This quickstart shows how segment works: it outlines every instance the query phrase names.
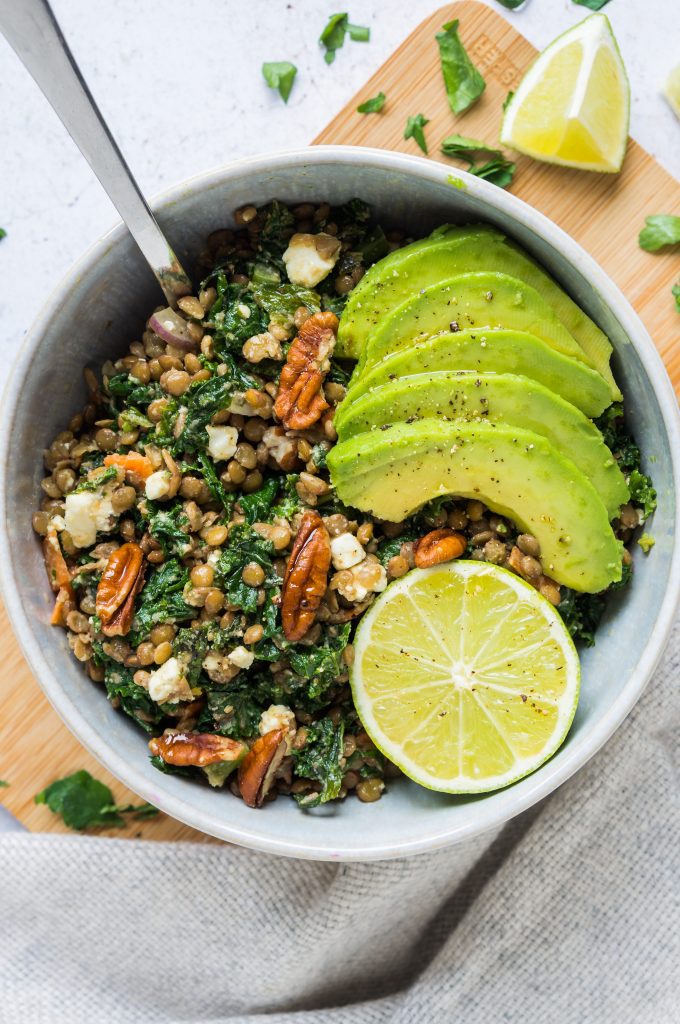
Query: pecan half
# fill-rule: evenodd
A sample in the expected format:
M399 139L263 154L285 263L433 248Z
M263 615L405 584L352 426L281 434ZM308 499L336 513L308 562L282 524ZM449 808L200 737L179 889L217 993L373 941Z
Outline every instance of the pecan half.
M331 558L330 536L319 514L313 511L304 513L294 542L285 573L281 598L282 625L285 637L292 642L297 642L305 635L314 622L316 614L327 588L327 579Z
M239 760L247 749L245 744L227 737L208 733L166 731L163 735L150 740L148 746L153 755L160 756L165 763L182 767L190 766L203 767L222 762Z
M143 551L136 543L126 543L111 554L101 578L96 595L96 613L102 621L102 632L107 636L124 636L130 631L134 614L134 602L137 594L143 585L145 568Z
M243 800L250 807L260 807L273 781L275 774L287 751L286 733L288 729L280 728L269 731L255 741L238 769L238 783Z
M467 544L464 536L448 528L440 528L432 531L424 536L416 543L414 555L415 565L419 568L426 568L458 558L465 551Z
M313 315L306 320L289 349L286 363L282 370L274 410L275 414L287 429L303 430L313 425L329 407L323 392L323 381L330 367L330 357L334 348L338 323L337 317L332 312L320 312Z

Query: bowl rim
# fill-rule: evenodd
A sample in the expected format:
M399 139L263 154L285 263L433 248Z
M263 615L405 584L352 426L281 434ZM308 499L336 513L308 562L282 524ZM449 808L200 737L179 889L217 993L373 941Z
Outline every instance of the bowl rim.
M161 192L150 204L156 212L194 193L200 193L224 182L275 169L293 170L304 165L367 165L412 176L437 184L461 182L467 193L540 237L578 270L613 312L632 344L657 397L669 443L676 504L675 529L667 586L662 607L644 651L618 696L597 722L571 743L560 764L550 760L516 786L506 789L507 799L494 803L480 801L476 820L425 829L417 837L398 843L377 841L367 832L367 848L319 845L258 832L256 817L252 829L217 821L185 799L163 790L161 801L138 770L103 740L62 688L38 642L22 604L7 531L0 531L0 586L14 633L37 681L62 720L87 750L121 782L174 818L202 832L253 850L303 859L361 861L390 859L436 850L493 829L543 799L584 765L617 729L641 695L660 658L670 634L680 597L680 410L667 371L643 323L617 285L582 247L555 223L521 199L485 181L440 162L391 151L359 147L322 145L264 154L235 161L198 174ZM33 353L54 312L73 281L83 278L97 261L128 232L120 221L89 248L55 286L21 344L5 386L0 434L0 507L6 517L6 468L12 453L12 424Z

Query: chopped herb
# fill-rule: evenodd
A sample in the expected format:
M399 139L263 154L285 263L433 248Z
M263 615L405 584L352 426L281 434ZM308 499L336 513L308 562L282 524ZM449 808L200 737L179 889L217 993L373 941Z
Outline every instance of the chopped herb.
M424 127L429 123L429 119L425 118L423 114L421 113L417 115L408 117L406 127L404 131L404 139L408 139L413 138L424 153L428 154L428 149L424 134Z
M213 282L218 296L209 313L209 321L213 328L213 340L216 354L220 360L229 355L241 356L243 344L251 337L267 329L267 318L258 305L253 295L246 291L242 284L229 284L225 273L220 271Z
M163 396L163 392L157 381L143 384L136 378L125 372L111 376L104 384L104 391L110 400L109 405L113 414L117 416L121 412L129 413L131 406L145 409L154 400Z
M205 452L198 452L198 458L200 465L200 470L204 480L211 493L212 497L218 502L227 510L231 510L235 502L235 496L226 492L224 486L221 481L216 472L213 461Z
M286 656L293 671L308 682L307 693L308 697L315 700L336 683L338 677L343 669L343 653L348 643L352 625L348 622L340 631L337 636L333 637L327 635L315 646L293 645L286 648Z
M605 609L606 600L602 594L593 594L579 593L568 588L562 586L560 603L557 608L568 630L575 642L579 642L587 646L593 646L595 642L595 634Z
M299 478L299 474L287 474L276 505L272 507L271 512L272 518L279 517L290 520L301 508L302 504L296 488Z
M657 493L653 486L650 478L637 469L634 469L630 474L628 482L630 493L630 500L641 508L643 522L653 513L657 506Z
M262 73L267 85L271 88L278 90L280 96L287 104L297 73L297 67L293 64L284 60L283 62L266 62L262 64Z
M253 691L252 681L238 677L226 688L215 688L207 693L205 710L196 727L217 732L223 735L235 738L257 736L262 707Z
M147 638L154 625L158 623L187 621L196 617L196 609L186 604L182 594L189 581L189 571L176 559L169 559L152 573L142 590L139 597L131 634L128 638L134 647Z
M602 433L604 442L614 455L622 471L629 472L634 469L639 469L641 456L640 451L630 434L628 434L623 416L623 406L619 403L614 403L600 417L594 420L595 424Z
M122 412L119 418L120 429L124 431L132 431L136 428L143 430L150 430L153 426L152 422L142 413L138 409L132 408L128 408Z
M573 0L573 3L587 8L593 11L599 11L611 1L609 0Z
M252 289L252 294L258 306L266 313L268 320L287 328L291 327L294 321L294 315L297 309L303 306L307 308L311 314L320 311L320 301L317 292L291 283L253 283Z
M651 549L655 544L655 538L651 535L645 532L638 538L637 543L642 549L645 554L648 554Z
M504 157L501 151L490 147L484 142L457 134L453 134L442 141L441 150L444 155L465 161L468 165L468 172L490 181L500 187L506 188L511 183L516 167L513 162ZM480 155L491 158L484 163L477 162Z
M459 114L466 110L478 100L485 88L485 80L471 61L458 35L458 19L445 24L436 37L439 47L442 73L450 107L454 113Z
M99 641L94 641L95 662L103 663L105 668L104 683L109 700L119 707L143 729L150 734L161 721L165 715L152 700L147 690L135 682L131 671L106 656Z
M502 107L503 111L506 111L508 107L514 96L514 91L510 90L507 94L506 98L503 102Z
M327 64L334 63L336 51L341 48L344 44L346 34L349 34L351 41L368 42L370 38L370 28L350 24L348 13L338 13L331 16L318 41L326 51L324 57Z
M357 108L357 112L364 114L375 113L382 111L386 101L386 95L381 91L376 96L369 99L360 104Z
M308 727L308 737L304 747L298 751L293 751L296 775L321 783L321 791L296 796L299 805L308 808L315 807L338 796L342 782L342 770L340 766L340 759L343 747L344 725L342 721L336 726L330 718L324 718Z
M391 559L399 555L403 544L414 540L416 536L415 533L409 531L394 538L385 538L379 542L376 553L379 560L385 568Z
M680 244L680 216L662 214L645 217L645 227L641 230L638 240L641 248L647 251L656 251L668 245Z
M91 492L95 492L111 481L117 478L118 471L115 466L104 467L94 478L85 478L80 481L74 490L74 493ZM88 468L88 472L92 471Z
M85 770L80 770L69 776L55 781L34 797L36 804L46 804L52 812L61 816L64 822L69 828L80 831L87 828L102 827L122 827L125 823L122 814L132 813L137 817L149 817L158 810L149 804L120 806L116 806L110 789Z
M0 779L0 788L7 788L9 787L9 783L7 781ZM1 234L0 237L4 237L4 231L2 236ZM1 228L0 231L2 230Z
M190 686L193 687L197 685L202 668L202 663L208 649L208 634L206 629L181 628L176 635L173 645L173 655L183 658L183 662L185 666L184 674Z
M676 307L679 313L680 311L680 282L672 287L672 293L675 299Z
M312 448L311 459L317 469L317 470L326 469L326 463L328 452L328 448L322 443L318 443Z
M7 233L5 229L0 228L0 239L6 237Z

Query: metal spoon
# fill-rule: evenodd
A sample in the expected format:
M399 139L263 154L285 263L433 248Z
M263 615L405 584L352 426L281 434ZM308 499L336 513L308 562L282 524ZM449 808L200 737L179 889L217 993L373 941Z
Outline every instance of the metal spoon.
M0 29L39 86L67 129L117 209L154 273L170 306L175 307L178 298L192 292L192 285L150 210L80 73L47 0L0 0Z

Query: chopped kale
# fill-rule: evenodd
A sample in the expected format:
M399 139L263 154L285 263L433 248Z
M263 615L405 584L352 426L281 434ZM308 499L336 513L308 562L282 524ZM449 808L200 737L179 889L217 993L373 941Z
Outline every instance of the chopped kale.
M226 492L225 488L217 474L212 459L204 452L198 452L198 458L200 465L200 471L206 484L210 491L213 498L227 510L230 511L235 503L235 495Z
M160 544L165 555L176 555L180 557L186 553L189 543L188 535L185 527L188 527L189 522L181 502L177 501L172 504L160 504L147 499L140 509L140 513L146 524L149 532Z
M562 586L561 593L561 600L557 609L574 641L579 642L587 646L593 646L595 642L595 634L605 609L606 599L602 594L589 594L577 592Z
M318 470L326 469L326 463L328 452L328 448L323 443L319 443L313 446L311 456L311 460L317 468Z
M66 826L77 831L97 827L122 827L125 823L122 814L133 813L136 818L144 818L158 812L151 804L116 806L111 790L85 770L80 770L67 777L55 781L34 797L36 804L46 804L52 812L61 816Z
M297 72L297 67L293 64L286 61L280 62L266 62L262 64L262 73L267 85L271 88L277 89L282 99L287 103L290 95Z
M256 382L250 376L240 369L230 357L225 355L223 361L228 365L227 373L223 376L216 376L193 385L185 392L184 401L187 408L186 419L177 443L179 449L206 450L209 439L206 429L214 414L228 407L232 397L237 390L244 391L256 386Z
M401 547L405 543L416 539L416 534L412 531L408 531L394 538L384 538L379 543L376 552L377 557L383 566L386 567L390 560L400 554Z
M236 680L226 688L214 688L207 693L206 706L196 728L217 732L222 735L237 738L256 736L262 711L262 705L254 698L251 681Z
M150 756L150 761L153 766L164 774L182 776L197 779L200 775L200 769L193 767L182 767L166 763L159 755Z
M452 111L456 114L462 113L477 101L482 94L486 86L484 79L470 59L459 37L458 30L459 23L457 19L445 24L440 32L435 37L439 45L441 68L448 100Z
M276 504L271 507L271 518L279 517L290 520L302 507L302 504L296 489L296 485L299 479L299 474L287 474L284 478Z
M281 257L295 228L295 220L291 211L286 205L277 200L273 201L260 209L261 227L257 243L258 252L265 257L282 272L284 267ZM251 334L259 333L251 330Z
M258 490L249 494L240 496L238 500L238 506L241 512L245 517L248 524L266 521L268 517L276 496L280 489L280 478L273 476L268 478Z
M652 484L650 477L644 474L635 468L630 474L628 482L632 502L641 508L643 521L645 520L653 513L657 506L657 493Z
M631 582L633 574L633 567L632 563L624 563L622 565L622 575L620 580L610 585L607 592L624 589Z
M342 720L336 727L330 718L324 718L308 727L308 740L301 750L293 752L296 774L301 777L311 779L321 784L321 791L296 796L299 806L307 808L315 807L338 796L342 782L342 770L340 763L343 748L344 726Z
M184 676L191 687L196 686L202 671L202 663L208 649L208 638L206 629L181 628L178 631L173 644L173 654L177 657L181 657L185 666Z
M285 654L293 671L308 682L307 693L309 698L313 700L318 698L333 685L343 670L343 653L349 641L352 623L346 623L336 637L326 634L318 643L311 646L291 645L286 648Z
M93 492L97 491L106 484L117 478L118 471L116 466L107 466L93 479L83 478L75 488L73 493L89 492ZM98 467L87 467L87 473L91 472L91 468L100 468Z
M217 298L209 313L209 320L213 327L213 343L216 354L222 361L227 356L240 356L243 345L249 338L266 330L268 321L266 315L258 305L254 296L247 291L245 285L228 283L226 275L222 272L218 272L215 282ZM211 378L222 380L226 378Z
M155 435L153 440L158 447L174 450L175 446L174 428L179 412L179 404L177 400L173 398L167 397L165 406L162 412L160 421L156 425Z
M429 123L429 119L425 117L422 113L408 117L403 136L406 140L412 138L426 155L428 152L428 148L424 133L424 127Z
M623 416L623 406L619 403L615 403L608 408L594 423L602 433L604 442L615 456L621 469L625 473L640 467L640 451L626 428Z
M120 428L124 431L133 431L137 428L144 431L149 430L153 427L152 422L142 412L135 408L127 408L119 415L119 422Z
M294 314L299 307L306 307L311 314L318 312L320 308L320 302L318 294L314 291L292 283L280 284L266 283L260 284L254 283L252 287L252 294L257 304L266 316L268 322L273 322L285 328L290 328L293 323ZM248 337L258 332L251 332Z
M186 604L182 594L189 581L189 571L176 559L170 559L153 572L141 592L137 600L137 607L129 640L135 646L148 637L151 630L158 623L186 621L195 618L198 610Z
M386 95L381 91L374 97L370 98L362 103L357 108L357 112L364 114L375 113L382 111L386 101Z
M248 563L255 562L264 570L264 579L261 586L266 588L280 585L282 581L275 573L273 565L274 549L271 543L253 532L246 523L232 527L227 544L224 548L215 568L215 580L230 604L250 614L255 613L258 607L258 587L250 586L244 582L242 576L244 568Z
M142 728L147 732L153 732L155 727L162 721L164 715L151 698L147 690L134 682L133 673L122 665L111 659L105 654L99 641L94 641L93 646L96 661L104 664L105 674L104 683L109 699L114 702Z
M121 373L112 376L105 382L104 390L110 400L109 404L113 413L117 415L122 412L130 413L130 407L146 407L154 400L164 396L159 384L155 381L143 385L138 379L127 373Z

